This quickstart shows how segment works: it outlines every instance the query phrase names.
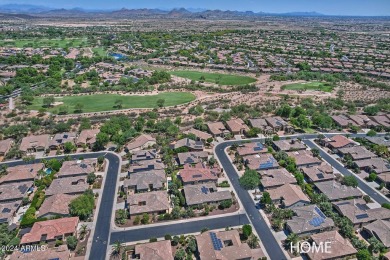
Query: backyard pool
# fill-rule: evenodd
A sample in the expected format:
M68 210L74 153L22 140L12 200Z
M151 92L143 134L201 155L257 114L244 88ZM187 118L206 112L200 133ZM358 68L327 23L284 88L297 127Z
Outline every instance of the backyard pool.
M111 56L116 60L120 60L126 58L126 56L122 54L118 53L111 53L110 56Z

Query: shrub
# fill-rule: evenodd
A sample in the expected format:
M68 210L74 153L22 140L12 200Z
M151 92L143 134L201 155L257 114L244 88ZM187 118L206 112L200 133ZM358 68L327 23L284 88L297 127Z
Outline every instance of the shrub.
M74 250L77 246L78 241L76 237L74 236L70 236L66 238L66 242L68 247L70 250Z

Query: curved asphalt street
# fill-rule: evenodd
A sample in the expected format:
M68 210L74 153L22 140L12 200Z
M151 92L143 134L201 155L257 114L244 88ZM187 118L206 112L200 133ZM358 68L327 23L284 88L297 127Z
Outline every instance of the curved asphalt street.
M287 259L268 226L256 208L248 192L239 185L238 174L230 161L224 151L225 148L235 143L239 144L244 141L259 142L264 142L264 138L258 138L254 139L249 139L229 141L217 144L215 148L215 155L222 165L245 209L247 214L240 214L200 220L196 220L183 223L175 223L153 227L141 227L135 230L113 231L111 234L111 220L114 209L117 181L120 168L120 159L118 155L108 152L86 153L71 155L72 159L83 158L96 158L103 155L109 162L108 170L106 176L105 183L101 197L101 202L97 218L89 259L98 260L105 259L107 252L108 245L113 243L118 240L122 242L133 242L139 240L144 240L154 237L162 237L166 234L177 235L181 234L198 232L203 228L217 229L232 226L236 226L249 223L247 216L248 215L266 250L271 259ZM361 189L381 204L384 198L378 194L370 187L362 181L358 180ZM320 150L320 156L343 174L350 175L348 171L328 155ZM311 141L305 139L315 139L319 134L297 134L289 137L294 138L301 138L309 147L313 147ZM0 165L7 165L10 167L25 164L27 162L19 161L15 161L0 163ZM66 156L55 156L53 157L46 157L42 159L49 159L54 158L61 159ZM364 137L366 134L352 134L351 137ZM346 134L344 133L334 133L325 135L329 137L338 134ZM41 159L35 159L33 162L38 163ZM280 138L286 139L287 135Z

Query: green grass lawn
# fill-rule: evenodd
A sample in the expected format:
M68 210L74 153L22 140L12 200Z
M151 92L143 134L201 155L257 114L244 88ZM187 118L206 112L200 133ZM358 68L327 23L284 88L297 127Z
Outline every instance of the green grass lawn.
M332 87L329 83L317 82L308 82L306 83L299 83L289 84L282 86L282 90L317 90L325 92L331 92L333 89L333 85Z
M153 108L157 106L156 103L158 99L164 99L165 101L164 106L173 106L189 102L195 100L195 96L191 93L187 92L168 92L155 95L139 96L124 96L113 94L100 94L81 96L71 96L59 97L54 100L57 102L63 102L63 105L56 106L48 109L48 111L56 113L61 106L68 106L68 113L74 113L76 103L83 104L82 112L94 112L115 110L120 109L116 107L115 101L119 99L122 100L122 109L133 108ZM32 105L28 106L28 109L33 110L38 110L43 107L43 97L36 97L34 100Z
M93 48L92 50L94 54L98 56L105 57L107 55L107 51L102 47L97 47L99 48Z
M177 76L190 79L192 80L199 81L202 76L205 78L204 82L214 83L222 85L243 85L255 82L257 80L254 78L250 77L231 74L209 73L205 72L191 71L172 71L171 74Z
M32 47L36 48L45 47L55 47L59 48L72 47L77 47L81 46L86 47L88 46L88 42L87 38L66 38L64 39L56 38L54 39L23 39L8 41L8 40L0 42L0 46L19 47L17 48L28 47Z

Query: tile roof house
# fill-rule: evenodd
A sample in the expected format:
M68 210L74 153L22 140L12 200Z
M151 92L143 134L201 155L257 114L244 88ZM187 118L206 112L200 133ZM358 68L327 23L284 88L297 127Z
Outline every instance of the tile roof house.
M364 195L363 194L360 190L356 188L343 185L337 181L333 180L333 181L318 182L314 183L317 189L322 193L327 196L330 201L334 201L346 199L351 197L356 198L360 198Z
M303 174L307 177L309 183L310 182L319 182L333 180L335 177L332 166L326 163L323 163L319 165L315 165L311 167L301 167L300 169Z
M184 164L184 169L180 170L179 175L184 185L191 184L201 183L212 182L217 182L218 180L218 173L201 163L197 163L197 164L193 166L189 164Z
M131 216L145 214L143 213L154 214L163 214L168 212L170 208L170 204L167 192L164 190L160 191L156 191L143 193L139 193L128 196L128 201L127 201L129 208L130 214Z
M324 142L325 146L329 147L331 149L336 152L338 149L342 148L346 148L356 146L356 143L352 140L342 135L336 135L328 139L325 139Z
M357 125L354 121L343 115L333 115L332 118L336 124L337 125L343 128L346 128L352 125Z
M390 127L390 119L387 117L383 115L379 115L377 116L372 116L370 117L372 120L385 127Z
M37 215L38 218L52 218L58 216L64 217L69 216L69 205L72 200L76 198L77 197L73 195L63 194L56 194L54 195L49 197L45 199L41 206Z
M227 127L231 132L232 134L237 135L244 134L247 130L248 132L249 128L244 122L241 118L237 118L239 119L233 119L226 122Z
M377 220L367 225L363 228L369 235L375 237L385 245L385 247L390 248L390 221L386 220Z
M230 191L226 190L222 191L218 191L216 185L213 183L202 183L204 184L188 185L184 186L184 192L186 200L186 204L189 206L192 206L204 204L215 204L222 201L232 199L232 195L231 195Z
M140 172L152 170L162 170L165 168L163 162L162 164L161 160L141 160L143 161L138 161L135 163L131 164L128 171L129 174L135 172Z
M209 123L207 124L209 131L213 137L223 137L225 135L230 133L225 127L222 122L215 122L213 123Z
M206 140L213 137L209 134L205 132L192 128L190 130L183 132L186 134L191 134L195 135L198 139L204 142L208 141Z
M388 162L381 158L370 158L372 159L367 159L355 161L354 163L359 169L364 170L369 173L373 172L374 171L378 174L389 172L390 172L390 165Z
M264 171L260 171L261 177L261 186L266 190L276 188L281 186L285 184L296 184L296 180L295 177L284 168L280 168L282 169L272 169Z
M53 181L45 193L46 196L51 196L53 195L62 193L72 195L84 193L89 187L89 185L87 182L87 177L85 176L82 176L78 177L71 177L54 179Z
M8 202L4 203L0 203L0 223L7 223L10 225L12 222L13 217L14 217L16 212L19 208L21 204L22 201L20 200L18 201Z
M291 184L286 184L275 189L274 189L266 191L269 192L271 198L274 202L278 204L281 203L282 206L286 208L292 208L302 206L306 206L304 205L310 204L310 200L303 192L300 188L299 186Z
M246 166L250 169L255 170L261 170L274 169L279 167L279 165L275 158L270 154L262 154L260 155L251 155L243 157L244 162Z
M330 250L327 251L323 250L312 250L306 254L309 260L315 260L338 259L342 259L350 257L354 257L357 251L350 242L347 238L344 238L335 230L331 231L324 232L312 235L310 238L311 242L315 243L317 246L326 242L330 242Z
M142 134L131 141L130 143L126 145L126 149L129 151L140 150L148 148L156 144L156 139L150 135L144 134Z
M139 244L135 245L135 255L137 259L143 259L164 260L172 260L174 259L172 250L171 241L169 240L162 240L164 241L159 241L151 243Z
M343 216L347 217L353 224L356 228L360 228L365 225L379 219L386 220L390 220L390 210L383 208L376 208L370 209L367 204L363 199L353 199L351 200L342 201L333 203L334 208Z
M296 140L292 139L290 140L283 140L273 141L273 147L274 147L276 151L283 151L287 152L290 151L305 150L306 148L306 146L302 143Z
M241 259L248 259L252 260L264 258L264 253L260 250L256 249L252 249L245 243L241 243L239 232L236 230L230 230L228 231L220 231L216 232L212 231L208 231L196 236L195 236L198 248L200 259L215 260L223 260L232 259L236 260Z
M79 217L71 217L67 218L56 219L39 222L34 223L32 229L21 238L21 245L31 244L35 244L43 242L48 243L54 242L59 239L63 240L64 239L69 236L75 235L77 232L77 226L79 222Z
M313 156L311 151L303 150L299 150L301 151L287 152L287 155L295 159L296 166L299 167L309 167L317 165L319 165L323 162L321 160L316 157Z
M59 133L54 136L50 141L49 145L50 149L56 149L63 148L65 143L68 142L75 144L75 140L77 135L77 133L73 132L68 132L66 133Z
M21 142L19 149L23 152L26 153L32 153L40 151L44 151L48 148L49 142L49 135L40 135L34 136L36 135L29 135L31 136L24 137Z
M363 127L374 127L378 125L377 123L373 121L368 117L365 115L349 115L349 118L357 124L358 126Z
M206 161L208 157L208 153L205 151L195 151L191 152L179 153L177 155L179 165L191 164L195 164L200 163L203 161Z
M152 170L150 171L133 173L129 175L130 177L129 179L125 179L123 185L124 191L129 194L132 193L143 192L147 191L160 190L165 188L166 179L165 170Z
M53 248L45 247L44 249L40 250L33 250L28 252L24 252L20 250L15 250L10 257L9 260L32 260L30 259L39 260L46 260L50 259L63 260L67 260L71 259L71 253L67 246L68 245L61 245L61 246Z
M96 141L96 137L97 135L100 131L100 129L87 129L81 131L79 137L77 138L76 145L79 147L86 145L87 147L92 148Z
M42 163L35 163L37 164L33 164L21 165L7 168L7 175L4 176L0 178L0 184L13 183L31 181L33 181L38 178L38 172L44 168L44 164Z
M189 151L201 151L204 149L204 145L202 141L195 141L191 139L187 138L183 138L183 139L177 141L170 144L170 148L173 149L178 149L182 147L185 147L189 149Z
M376 155L362 146L356 146L352 147L344 148L339 149L339 153L345 156L345 155L349 155L354 161L359 160L368 159L377 157L377 155Z
M368 141L374 144L381 145L388 147L390 147L390 138L386 136L387 137L379 136L375 136L373 137L365 137Z
M6 140L1 140L0 143L0 156L5 156L9 151L14 143L14 140L12 139L4 139Z
M249 122L252 127L260 129L264 133L270 133L274 132L272 127L270 127L265 119L256 118L254 119L249 119Z
M308 205L301 207L294 207L293 211L295 215L291 219L286 221L286 227L288 231L301 236L305 236L333 229L335 225L331 218L327 218L317 205Z
M289 127L288 123L280 117L269 117L264 119L266 120L266 121L271 128L275 131L287 130Z
M26 195L29 190L33 185L33 181L27 181L25 182L9 183L1 185L0 186L0 203L11 202L22 200Z
M67 177L86 176L90 173L92 173L96 171L95 167L97 164L97 159L82 159L84 160L70 161L64 161L58 173L58 177L61 178Z
M267 146L259 142L252 142L250 143L246 143L237 147L237 153L241 156L252 155L262 153L267 153L268 151Z
M157 158L157 151L155 150L136 150L138 151L133 151L131 154L131 163L136 162L144 160L152 160Z

